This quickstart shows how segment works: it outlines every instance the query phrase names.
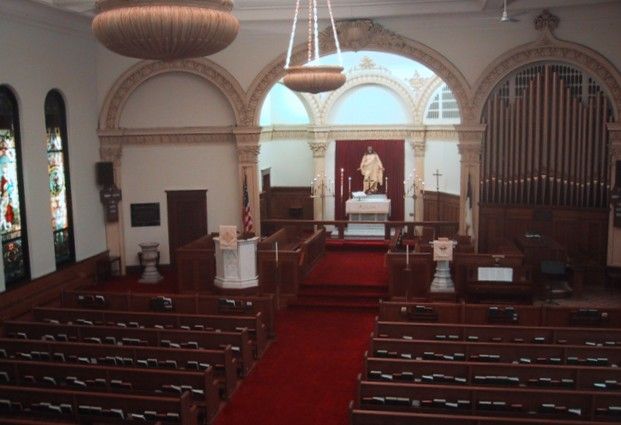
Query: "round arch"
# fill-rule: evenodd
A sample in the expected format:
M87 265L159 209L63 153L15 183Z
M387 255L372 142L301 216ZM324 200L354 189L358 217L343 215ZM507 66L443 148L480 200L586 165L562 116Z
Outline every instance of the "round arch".
M131 67L119 77L110 90L104 102L100 115L99 126L100 130L107 130L119 128L119 123L124 106L135 90L146 81L156 76L173 72L183 72L193 74L202 78L216 86L227 98L234 112L237 124L246 122L246 98L243 90L235 78L222 67L207 59L206 58L180 60L171 62L149 61L142 61Z
M400 55L421 63L433 71L451 88L458 103L464 123L470 121L473 117L469 103L470 86L460 71L446 58L438 52L423 44L407 38L388 30L370 20L359 20L355 21L344 21L336 24L342 51L375 50ZM254 80L247 91L248 101L248 108L245 126L256 126L258 122L258 116L262 102L272 85L283 77L286 54L283 53L264 68ZM320 49L325 54L330 54L336 52L334 41L331 28L326 28L320 35ZM292 63L303 63L306 57L305 44L299 44L292 54Z
M399 96L406 104L408 109L408 113L413 123L416 107L416 102L411 93L405 85L387 73L380 70L370 72L366 72L362 75L348 75L345 85L337 90L330 93L321 110L319 125L327 125L329 115L338 99L342 97L347 92L359 86L371 84L378 85L387 88Z
M609 94L615 117L615 121L619 121L621 110L621 75L607 59L592 49L578 44L559 40L548 32L540 40L517 47L503 54L488 66L475 85L475 89L473 93L473 111L477 122L481 122L486 101L496 86L514 71L527 65L538 62L549 61L563 62L573 65L595 77L601 85Z

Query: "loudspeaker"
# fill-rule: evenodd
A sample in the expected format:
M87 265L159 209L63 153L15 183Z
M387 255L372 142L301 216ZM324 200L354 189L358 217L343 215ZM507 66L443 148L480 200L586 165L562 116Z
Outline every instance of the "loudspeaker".
M114 179L113 162L96 162L96 171L97 185L107 187L114 185Z

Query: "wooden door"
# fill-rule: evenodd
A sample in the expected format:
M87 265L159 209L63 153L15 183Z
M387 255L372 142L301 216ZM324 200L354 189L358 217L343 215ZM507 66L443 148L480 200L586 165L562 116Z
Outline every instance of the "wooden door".
M167 191L168 230L170 257L170 263L171 267L175 267L175 254L177 249L207 234L207 190L180 190L178 191Z

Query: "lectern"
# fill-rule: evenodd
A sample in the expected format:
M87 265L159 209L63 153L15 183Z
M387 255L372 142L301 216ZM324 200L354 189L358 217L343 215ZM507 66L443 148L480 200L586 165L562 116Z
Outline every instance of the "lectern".
M214 237L216 264L216 276L214 280L214 285L219 288L226 289L238 290L258 287L258 278L256 262L257 245L259 238L255 237L248 239L238 239L236 246L232 249L222 249L220 237Z

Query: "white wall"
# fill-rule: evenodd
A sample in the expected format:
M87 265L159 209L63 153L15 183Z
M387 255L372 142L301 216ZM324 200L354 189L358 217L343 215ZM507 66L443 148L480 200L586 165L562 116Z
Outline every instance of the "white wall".
M25 203L32 278L39 277L55 270L55 260L51 229L47 162L44 138L46 134L43 107L46 94L52 89L58 89L65 98L67 110L68 140L73 209L73 218L77 261L104 251L106 247L102 205L99 200L99 190L95 183L95 162L99 160L99 142L96 135L98 108L95 89L97 82L97 70L95 60L95 42L91 35L88 19L65 14L21 0L2 0L0 7L0 84L6 84L14 89L19 102Z
M389 88L383 86L372 84L367 84L355 87L341 95L337 100L329 114L328 123L338 125L385 125L405 124L413 122L413 120L404 101L399 95Z
M262 142L259 158L259 170L271 168L271 186L276 187L284 187L309 186L314 174L314 169L312 152L306 140L279 140L277 141Z
M123 150L122 167L123 200L122 205L124 218L125 246L127 265L137 265L138 243L154 241L160 243L161 264L169 264L168 221L166 195L166 190L180 190L207 189L207 204L208 232L218 231L219 224L231 224L240 226L241 210L239 205L240 193L237 174L237 153L234 143L224 141L200 145L127 146ZM156 227L131 227L130 212L130 203L160 203L160 215L161 225Z
M460 158L457 146L457 141L428 141L426 144L425 157L425 190L430 191L436 191L437 179L434 175L438 169L441 176L439 179L439 190L442 192L459 195L460 191Z
M128 128L173 127L193 127L219 125L234 125L235 121L234 113L224 94L216 87L206 80L194 74L178 72L156 75L136 88L128 100L122 112L120 126Z

